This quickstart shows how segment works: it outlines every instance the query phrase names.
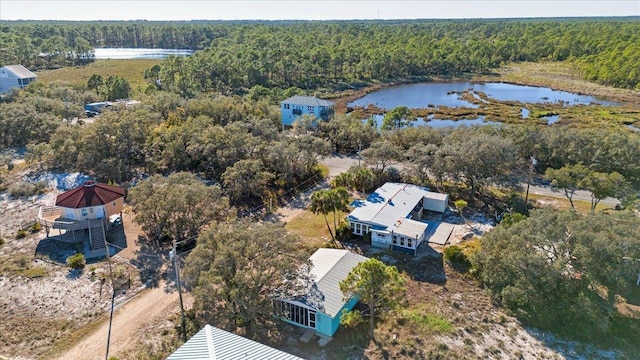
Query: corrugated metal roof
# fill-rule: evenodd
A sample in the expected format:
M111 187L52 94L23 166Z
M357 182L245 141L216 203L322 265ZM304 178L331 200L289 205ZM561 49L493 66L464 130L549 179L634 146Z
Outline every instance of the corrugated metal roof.
M427 230L428 224L410 219L404 218L400 218L391 226L386 229L388 231L393 231L396 233L404 235L411 237L417 238L421 236Z
M404 235L414 236L413 232L405 233L394 227L399 219L403 218L408 216L423 197L439 200L447 200L447 194L443 194L432 192L426 188L411 184L397 183L387 182L373 193L365 200L356 200L350 204L355 208L348 216L349 220L364 222L377 225L390 231L393 230ZM407 230L415 232L415 228L419 224L413 224L411 229L408 228L409 224L405 219Z
M354 201L351 205L356 208L349 214L349 219L375 223L386 226L392 225L399 217L403 217L409 214L420 200L430 192L427 189L419 186L408 184L387 182L368 197L365 201L359 200Z
M315 97L303 96L297 95L281 101L281 104L284 103L296 105L309 106L318 106L328 107L336 105L332 102L327 100L321 99Z
M58 195L56 199L56 206L68 208L80 208L89 207L107 204L125 196L125 189L117 186L112 186L91 181L89 181L81 186Z
M38 76L23 66L21 65L7 65L3 67L11 72L16 76L21 79L28 78L35 78Z
M167 360L233 360L244 359L303 360L301 358L232 333L223 330L207 324L197 333L190 339L167 358Z
M330 249L320 248L309 258L313 265L310 273L314 276L318 289L322 295L324 311L323 312L331 317L335 317L345 304L344 296L340 288L339 283L346 278L351 271L358 263L368 260L366 257L353 253L348 250L336 249Z

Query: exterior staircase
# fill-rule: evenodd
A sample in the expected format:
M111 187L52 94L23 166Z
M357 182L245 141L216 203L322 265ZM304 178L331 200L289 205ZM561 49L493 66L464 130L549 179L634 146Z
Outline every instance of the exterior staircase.
M93 220L89 220L89 230L90 248L92 251L95 250L105 249L106 232L105 231L104 219L97 219Z

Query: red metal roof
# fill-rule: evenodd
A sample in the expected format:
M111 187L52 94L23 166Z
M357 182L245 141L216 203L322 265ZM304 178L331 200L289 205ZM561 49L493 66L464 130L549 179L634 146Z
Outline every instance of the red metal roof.
M114 201L125 196L125 189L117 186L111 186L104 184L89 181L81 186L58 195L56 201L56 206L68 208L82 208L103 205Z

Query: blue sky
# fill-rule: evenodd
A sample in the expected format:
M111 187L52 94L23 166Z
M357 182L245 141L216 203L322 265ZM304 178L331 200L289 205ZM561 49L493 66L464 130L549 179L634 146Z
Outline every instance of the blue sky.
M35 20L190 20L197 19L216 20L265 19L269 20L290 19L324 20L333 19L404 19L427 18L496 18L606 16L640 16L640 0L591 1L587 0L540 0L536 1L520 0L451 0L447 1L427 0L399 1L339 1L327 0L321 1L309 0L287 1L258 0L254 1L243 0L229 1L206 0L165 1L151 0L109 1L75 0L0 0L0 20L30 19Z

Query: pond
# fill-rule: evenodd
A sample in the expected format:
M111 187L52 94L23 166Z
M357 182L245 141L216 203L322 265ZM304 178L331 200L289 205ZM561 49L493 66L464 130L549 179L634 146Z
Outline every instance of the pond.
M427 117L426 121L422 118L417 118L416 121L412 122L412 126L428 126L434 128L439 128L452 127L456 128L462 126L466 126L468 127L476 125L500 125L500 122L486 121L484 116L479 116L478 118L474 119L451 120L447 119L434 119L432 114ZM376 123L376 126L379 130L383 121L384 115L372 115Z
M481 92L486 94L489 98L500 101L518 101L524 103L559 103L565 105L595 104L606 105L616 105L616 103L591 96L575 94L569 92L556 90L546 87L539 87L511 84L498 82L490 83L451 82L431 82L427 83L420 83L399 85L386 88L373 92L348 104L349 107L361 106L365 107L371 103L381 109L390 110L399 106L406 106L410 108L423 108L445 106L454 108L459 107L477 108L477 106L460 98L460 92L471 91L473 96L482 101L477 93Z
M194 50L184 49L162 49L140 48L95 48L95 58L98 59L164 59L170 55L177 56L188 56L192 54Z

